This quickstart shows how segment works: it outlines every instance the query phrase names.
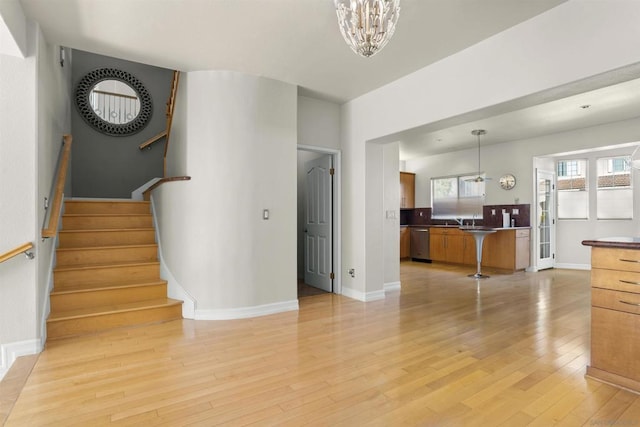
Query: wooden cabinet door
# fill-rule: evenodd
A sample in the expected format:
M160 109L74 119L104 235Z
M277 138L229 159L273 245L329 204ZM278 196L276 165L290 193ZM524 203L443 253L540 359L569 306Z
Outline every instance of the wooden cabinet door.
M400 227L400 259L410 258L410 231L409 227Z
M475 240L473 236L467 233L463 237L463 263L469 265L476 265L476 247Z
M437 261L446 261L446 241L447 237L445 234L434 232L432 228L430 239L430 256L432 260Z
M400 208L415 208L415 174L411 173L404 172L400 172Z
M638 355L640 351L640 315L633 314L596 307L592 307L591 322L591 366L636 381L640 381L640 359Z
M511 270L515 270L515 230L502 230L495 233L487 235L484 241L482 263L483 266L492 267L502 269Z
M459 233L451 233L447 236L446 243L446 257L447 262L454 263L463 263L464 255L464 236Z

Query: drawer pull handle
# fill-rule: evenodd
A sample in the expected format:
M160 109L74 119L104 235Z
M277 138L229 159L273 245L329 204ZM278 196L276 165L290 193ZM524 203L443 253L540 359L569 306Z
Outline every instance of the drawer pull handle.
M639 282L635 282L619 279L619 281L626 284L635 285L640 285L640 283Z
M640 303L628 302L629 301L619 300L619 302L625 304L629 305L636 306L640 307Z
M626 262L636 263L640 263L640 260L623 259L619 259L619 261Z

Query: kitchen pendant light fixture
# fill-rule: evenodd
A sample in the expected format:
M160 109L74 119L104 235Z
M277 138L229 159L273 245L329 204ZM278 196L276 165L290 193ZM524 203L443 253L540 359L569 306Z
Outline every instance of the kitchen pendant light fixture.
M478 158L478 173L476 177L468 180L467 181L480 183L485 181L485 179L482 175L481 173L480 160L480 135L484 135L488 132L487 131L483 129L474 129L476 130L472 130L471 134L475 136L477 136Z
M355 53L364 57L371 57L381 50L387 43L394 33L400 10L399 0L334 0L340 30L346 42Z

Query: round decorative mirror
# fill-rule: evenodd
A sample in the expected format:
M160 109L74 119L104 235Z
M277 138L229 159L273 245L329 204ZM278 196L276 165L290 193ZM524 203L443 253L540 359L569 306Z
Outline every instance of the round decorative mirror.
M130 73L114 68L102 68L93 71L84 76L77 85L75 97L76 105L80 114L86 122L100 132L113 136L124 136L137 133L147 125L152 115L152 101L150 95L142 83Z

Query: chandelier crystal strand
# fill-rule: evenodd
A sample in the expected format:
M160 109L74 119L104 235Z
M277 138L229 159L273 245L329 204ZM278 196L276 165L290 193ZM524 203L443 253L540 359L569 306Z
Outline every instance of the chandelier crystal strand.
M364 57L373 56L385 46L394 33L400 10L399 0L334 0L340 30L346 42L355 53Z

